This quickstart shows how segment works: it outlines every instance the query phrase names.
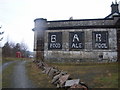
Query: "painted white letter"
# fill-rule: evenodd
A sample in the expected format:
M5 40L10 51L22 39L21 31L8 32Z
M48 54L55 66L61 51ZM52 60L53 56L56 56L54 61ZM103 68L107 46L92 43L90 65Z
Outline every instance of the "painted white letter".
M96 41L102 42L101 41L101 34L96 34Z
M75 40L75 38L78 42L79 40L78 35L76 33L73 38L73 43Z
M56 42L56 35L51 35L51 42Z

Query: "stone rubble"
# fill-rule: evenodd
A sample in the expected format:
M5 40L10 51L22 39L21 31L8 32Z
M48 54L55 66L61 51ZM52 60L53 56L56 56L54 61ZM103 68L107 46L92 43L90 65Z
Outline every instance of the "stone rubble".
M32 61L37 64L35 65L39 66L37 67L41 69L43 74L46 74L52 79L51 84L53 84L58 88L64 88L70 90L68 89L75 88L82 88L82 90L88 90L88 87L82 82L80 82L80 79L73 79L69 76L71 75L66 72L62 70L60 70L56 67L51 67L49 66L44 62L36 60Z

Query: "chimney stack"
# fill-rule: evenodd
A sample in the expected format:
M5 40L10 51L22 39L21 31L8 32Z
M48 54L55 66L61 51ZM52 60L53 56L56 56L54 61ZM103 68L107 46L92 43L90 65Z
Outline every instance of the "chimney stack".
M119 13L119 9L118 8L119 5L116 0L115 5L112 1L111 9L111 13Z

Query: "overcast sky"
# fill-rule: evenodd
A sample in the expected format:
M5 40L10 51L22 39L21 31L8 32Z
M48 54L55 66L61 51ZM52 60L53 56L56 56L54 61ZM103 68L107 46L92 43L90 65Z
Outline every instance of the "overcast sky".
M5 32L4 36L4 40L1 42L6 42L4 41L9 40L18 43L23 42L27 44L31 52L33 49L33 43L34 37L33 39L34 34L32 30L34 27L34 19L39 18L45 18L50 21L51 20L68 20L72 15L73 19L92 19L103 18L110 14L111 12L111 7L112 1L115 2L115 0L0 0L0 23L2 26L2 30L6 31ZM118 1L119 3L119 0Z

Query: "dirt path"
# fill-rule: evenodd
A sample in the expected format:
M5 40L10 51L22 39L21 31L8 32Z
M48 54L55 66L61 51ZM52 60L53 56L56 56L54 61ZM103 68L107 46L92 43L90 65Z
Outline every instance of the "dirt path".
M16 61L15 63L12 71L12 75L9 77L11 78L10 81L11 85L9 86L12 88L35 88L35 86L32 82L31 79L30 81L27 75L25 65L26 61ZM5 67L6 67L10 65L11 64L13 63L9 63L9 65L6 65L6 64L2 66ZM2 68L4 69L6 68Z
M34 86L30 80L29 80L27 75L26 72L25 65L26 61L20 61L20 62L16 64L13 71L13 75L12 80L13 78L12 87L15 88L34 88Z

